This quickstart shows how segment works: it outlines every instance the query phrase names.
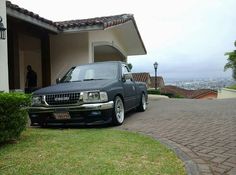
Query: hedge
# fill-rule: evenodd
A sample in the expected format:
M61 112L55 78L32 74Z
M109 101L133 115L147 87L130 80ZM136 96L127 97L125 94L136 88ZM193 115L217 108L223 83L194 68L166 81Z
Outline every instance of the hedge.
M21 133L26 127L27 121L28 121L27 116L27 108L30 104L30 95L26 95L22 93L0 93L0 143L3 142L19 138L19 137Z
M153 94L158 95L162 94L160 92L160 90L156 89L158 90L153 89L149 89L147 90L148 94Z

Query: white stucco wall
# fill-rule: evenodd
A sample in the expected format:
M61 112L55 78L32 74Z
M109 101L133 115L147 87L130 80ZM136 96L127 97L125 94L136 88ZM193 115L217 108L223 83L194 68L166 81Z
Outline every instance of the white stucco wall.
M88 37L88 33L85 32L83 33L62 34L56 35L52 35L50 36L50 40L51 68L51 81L53 85L58 77L62 77L71 67L76 65L89 63L89 58Z
M6 33L6 38L5 40L1 40L0 38L0 91L9 91L8 73L8 63L7 46L7 35ZM2 22L7 29L6 18L6 5L5 0L0 0L0 16L1 16L3 20Z
M51 81L53 85L57 78L63 76L72 66L94 62L94 46L107 44L113 46L119 50L126 58L127 56L125 49L119 39L115 31L116 30L108 29L109 30L94 31L79 33L67 33L55 35L51 35L50 37L51 71ZM115 60L117 56L111 56L111 60Z
M116 31L111 28L111 29L96 31L90 31L89 34L89 60L90 62L94 62L94 46L98 45L102 45L107 44L114 46L117 49L126 57L127 57L126 49L120 40L118 36Z

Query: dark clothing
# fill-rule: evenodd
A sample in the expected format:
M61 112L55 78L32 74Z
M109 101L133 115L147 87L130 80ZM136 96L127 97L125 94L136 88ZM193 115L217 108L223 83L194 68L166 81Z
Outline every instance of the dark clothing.
M26 79L27 77L27 82L28 88L38 87L37 86L37 76L36 72L35 72L32 70L31 70L27 72L27 76Z

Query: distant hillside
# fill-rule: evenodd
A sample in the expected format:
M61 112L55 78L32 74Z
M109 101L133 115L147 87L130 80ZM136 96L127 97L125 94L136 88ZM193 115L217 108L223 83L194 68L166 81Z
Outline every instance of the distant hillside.
M174 98L176 96L184 97L182 98L197 99L215 99L217 96L217 91L211 89L207 89L191 90L184 89L176 86L168 85L160 89L161 94L173 94Z

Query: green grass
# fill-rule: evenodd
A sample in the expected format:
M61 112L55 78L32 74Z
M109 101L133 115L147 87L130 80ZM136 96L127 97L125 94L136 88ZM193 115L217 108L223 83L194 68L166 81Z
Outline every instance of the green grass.
M227 88L236 90L236 84L234 85L233 85L229 87L227 87Z
M125 131L121 131L110 129L67 129L63 130L51 129L38 129L28 129L22 134L21 139L18 143L4 145L0 147L0 174L9 175L45 174L46 175L68 175L87 174L85 175L96 174L102 175L104 174L113 175L128 174L126 175L139 174L146 175L147 174L163 175L168 174L179 175L186 174L183 163L178 159L174 153L153 139L142 135Z

